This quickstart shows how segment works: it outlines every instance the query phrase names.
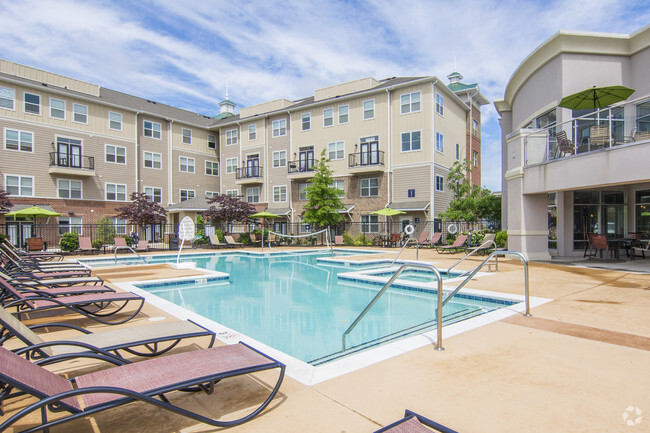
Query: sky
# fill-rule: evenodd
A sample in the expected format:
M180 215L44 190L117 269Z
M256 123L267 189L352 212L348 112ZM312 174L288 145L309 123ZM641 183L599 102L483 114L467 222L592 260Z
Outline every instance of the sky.
M650 0L566 0L562 1L466 0L447 1L425 0L326 0L244 1L200 0L97 0L0 0L0 58L97 84L101 86L211 116L218 114L218 103L227 96L241 107L281 98L295 100L313 95L315 89L370 76L380 79L396 76L435 76L448 83L446 76L456 70L464 76L463 83L477 83L491 103L482 108L482 184L493 191L501 191L501 133L493 100L502 98L509 78L525 57L559 30L621 33L630 34L650 23Z

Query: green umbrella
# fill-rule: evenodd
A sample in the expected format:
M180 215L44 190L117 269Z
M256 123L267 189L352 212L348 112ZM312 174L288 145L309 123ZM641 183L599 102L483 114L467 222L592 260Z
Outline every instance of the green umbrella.
M265 211L263 211L249 216L249 218L264 219L282 218L281 217L281 216ZM263 252L264 244L264 230L262 230L262 239L261 246Z
M401 214L405 214L406 212L390 208L383 208L383 209L376 211L369 213L375 215L392 216Z
M558 106L574 110L603 108L615 103L626 100L636 90L619 85L614 86L593 87L565 97L561 100Z
M35 205L21 210L14 211L6 214L4 216L25 217L45 217L60 216L61 214L45 209L39 207Z

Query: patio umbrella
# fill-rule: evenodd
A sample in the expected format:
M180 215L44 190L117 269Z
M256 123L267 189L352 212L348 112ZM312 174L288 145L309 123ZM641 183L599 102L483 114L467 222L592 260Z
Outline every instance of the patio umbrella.
M24 217L45 217L60 216L61 214L41 208L35 205L28 208L23 209L7 213L5 216Z
M388 208L379 209L381 210L371 212L370 214L375 215L380 215L390 217L397 215L403 214L407 213L405 212L387 207ZM388 225L386 228L386 234L388 237Z
M615 103L626 100L636 90L620 85L615 86L593 87L565 97L561 100L558 106L574 110L603 108Z
M249 218L262 219L266 220L267 219L281 218L281 216L265 211L263 211L249 216ZM262 250L263 252L264 242L264 228L262 231L262 243L261 241Z

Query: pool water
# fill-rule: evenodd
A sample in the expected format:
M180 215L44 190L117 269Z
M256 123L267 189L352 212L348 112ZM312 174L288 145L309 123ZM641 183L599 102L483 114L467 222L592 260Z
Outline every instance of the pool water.
M171 282L163 284L137 284L138 287L301 360L316 365L359 350L434 328L436 321L436 290L409 290L401 283L399 288L391 288L385 293L348 337L348 351L342 354L342 335L381 288L381 284L337 279L338 273L350 272L350 266L317 260L330 257L329 252L261 256L231 253L192 259L198 267L228 273L229 280L209 280L192 284ZM444 307L443 313L445 325L512 304L504 301L491 301L462 295L457 296ZM354 266L355 270L371 269L382 265L375 264L366 266Z

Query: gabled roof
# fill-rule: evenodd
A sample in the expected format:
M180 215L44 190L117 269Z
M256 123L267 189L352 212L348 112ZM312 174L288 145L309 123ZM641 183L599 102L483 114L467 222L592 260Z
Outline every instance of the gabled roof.
M412 201L408 202L392 202L387 206L393 209L404 211L425 211L430 205L430 201Z
M176 203L165 208L169 213L173 213L183 211L193 211L202 212L208 209L212 205L208 203L208 198L204 196L197 196L197 197Z

